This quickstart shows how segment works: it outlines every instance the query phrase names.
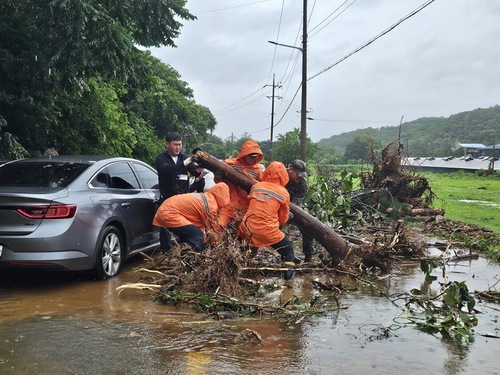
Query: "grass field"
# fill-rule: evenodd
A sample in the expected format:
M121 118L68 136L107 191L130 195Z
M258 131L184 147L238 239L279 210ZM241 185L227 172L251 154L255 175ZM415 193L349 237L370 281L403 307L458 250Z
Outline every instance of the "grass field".
M500 179L497 177L482 177L475 174L459 172L450 174L426 173L419 173L428 179L432 190L438 197L432 205L436 208L443 208L445 211L445 218L469 223L482 227L488 228L500 234Z

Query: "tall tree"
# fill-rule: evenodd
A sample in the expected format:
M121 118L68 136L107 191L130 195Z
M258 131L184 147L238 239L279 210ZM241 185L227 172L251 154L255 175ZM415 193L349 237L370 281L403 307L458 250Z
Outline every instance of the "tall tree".
M182 24L178 20L192 20L196 18L185 9L186 0L150 0L146 1L126 0L53 0L46 2L35 0L5 0L0 3L0 110L0 117L4 125L0 130L0 137L18 140L31 154L35 154L50 144L65 148L66 152L92 152L96 145L102 153L118 153L126 155L135 153L139 129L144 132L151 124L129 112L128 103L120 102L140 73L144 76L150 72L149 58L145 57L146 53L137 49L135 45L152 46L175 46L174 39L179 35ZM207 109L195 107L190 109L209 122L216 122L207 118ZM186 86L179 91L180 85L175 83L172 95L186 95ZM172 77L170 84L179 77ZM173 112L183 109L174 107Z
M295 159L300 159L300 129L294 128L293 130L288 132L284 134L279 134L277 138L278 138L273 147L273 159L288 164ZM309 137L306 137L306 151L307 160L311 160L315 154L317 150L317 145L313 143Z
M216 120L208 108L195 102L193 92L186 82L182 81L179 73L172 67L163 63L146 51L142 57L149 69L139 71L134 78L130 79L127 84L128 90L122 97L132 127L135 128L138 121L142 130L142 122L151 125L151 129L156 138L163 139L167 132L176 131L180 133L187 149L201 145L208 137L208 132L213 131L216 125ZM157 154L151 153L144 154L145 149L138 144L139 149L134 150L134 155L142 159L149 160ZM157 148L151 151L157 153ZM163 149L163 141L160 149Z
M358 162L365 162L369 161L371 150L372 145L375 149L374 151L381 150L381 146L378 142L375 144L370 136L366 134L364 134L357 137L346 146L345 155L346 161Z

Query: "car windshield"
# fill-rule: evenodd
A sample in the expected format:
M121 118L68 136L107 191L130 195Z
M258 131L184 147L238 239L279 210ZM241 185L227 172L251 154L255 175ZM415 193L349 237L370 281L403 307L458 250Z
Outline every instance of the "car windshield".
M18 161L20 162L9 163L0 167L0 186L11 187L40 187L59 188L68 186L74 180L86 169L91 165L89 164L51 161L29 162Z

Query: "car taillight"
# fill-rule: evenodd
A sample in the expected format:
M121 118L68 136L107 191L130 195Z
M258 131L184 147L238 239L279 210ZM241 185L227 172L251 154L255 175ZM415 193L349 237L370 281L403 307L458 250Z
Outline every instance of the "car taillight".
M74 216L76 212L76 205L52 205L48 206L43 206L25 207L16 209L17 212L26 217L32 219L53 219L70 218Z

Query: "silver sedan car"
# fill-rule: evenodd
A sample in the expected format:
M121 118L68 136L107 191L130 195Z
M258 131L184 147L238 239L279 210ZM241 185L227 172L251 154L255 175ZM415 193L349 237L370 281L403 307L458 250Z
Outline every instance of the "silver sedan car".
M43 268L77 271L82 270L92 270L98 279L105 279L117 276L125 260L136 253L152 250L159 246L159 230L151 224L159 197L158 178L155 169L143 162L131 158L86 156L53 156L22 159L0 165L0 267Z

